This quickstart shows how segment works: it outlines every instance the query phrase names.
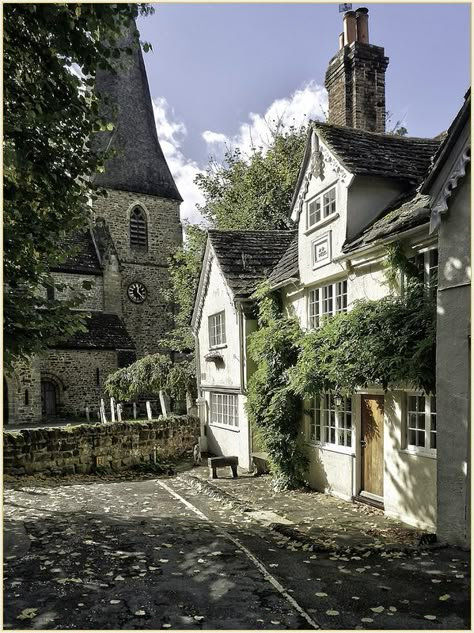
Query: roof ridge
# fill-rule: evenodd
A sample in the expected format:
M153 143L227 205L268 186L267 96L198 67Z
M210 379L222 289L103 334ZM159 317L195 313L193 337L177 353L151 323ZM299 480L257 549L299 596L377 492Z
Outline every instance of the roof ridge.
M310 123L313 127L319 127L322 129L326 128L339 130L357 134L368 135L379 138L383 138L399 140L404 142L412 140L428 141L433 142L439 142L439 140L435 137L400 136L395 134L374 132L346 126L343 126L315 120L311 120Z

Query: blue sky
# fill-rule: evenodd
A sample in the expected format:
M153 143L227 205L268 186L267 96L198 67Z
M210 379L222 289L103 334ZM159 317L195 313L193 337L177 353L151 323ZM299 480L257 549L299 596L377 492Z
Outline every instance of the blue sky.
M312 118L320 117L325 107L324 75L330 58L337 52L342 23L337 4L162 4L155 5L155 14L137 21L142 39L152 43L153 52L145 55L146 64L160 140L185 201L182 215L193 220L200 218L193 210L200 194L191 182L196 173L205 167L210 155L221 156L226 145L247 147L265 133L265 121L278 115L300 124L307 115ZM412 136L433 136L446 129L462 104L463 96L470 83L470 4L368 4L370 43L383 46L390 61L386 75L386 104L395 121L401 120Z

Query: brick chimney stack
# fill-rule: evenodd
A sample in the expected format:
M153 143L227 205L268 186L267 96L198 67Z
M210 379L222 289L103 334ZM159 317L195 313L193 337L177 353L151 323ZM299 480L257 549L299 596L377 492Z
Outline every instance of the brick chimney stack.
M383 48L369 44L368 15L368 8L360 8L355 11L345 12L343 19L343 32L339 37L339 52L330 60L325 79L325 85L328 92L329 112L329 123L380 133L384 133L386 113L385 98L385 73L389 60L385 55Z

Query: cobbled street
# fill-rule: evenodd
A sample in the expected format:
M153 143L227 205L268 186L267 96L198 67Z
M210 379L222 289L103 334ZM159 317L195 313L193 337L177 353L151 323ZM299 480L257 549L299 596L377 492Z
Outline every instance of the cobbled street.
M193 490L180 476L160 479L75 481L68 483L7 482L4 499L5 541L4 564L4 629L315 629L469 629L468 553L447 548L413 553L360 551L360 555L313 551L310 545L295 542L255 517Z

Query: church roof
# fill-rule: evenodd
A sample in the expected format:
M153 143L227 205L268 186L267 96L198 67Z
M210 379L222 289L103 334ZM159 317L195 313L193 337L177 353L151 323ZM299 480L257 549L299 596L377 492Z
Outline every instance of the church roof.
M68 341L57 343L53 348L60 349L91 349L114 350L131 350L135 349L135 345L128 332L123 321L116 314L101 312L89 312L90 316L86 322L87 331L74 334Z
M285 252L296 234L294 230L245 231L235 230L221 231L215 230L209 230L209 237L218 261L221 270L235 297L244 298L250 296L260 282L267 277Z
M69 254L65 261L51 268L51 270L56 272L77 273L96 275L101 275L103 271L91 233L90 228L67 236L64 240L62 245Z
M272 287L281 286L292 279L299 279L298 252L298 236L295 235L289 246L269 276L269 281Z
M133 49L132 55L124 54L117 64L117 72L98 69L96 80L96 91L98 95L107 97L108 102L102 104L104 116L115 124L115 129L110 132L102 132L98 134L98 142L102 150L111 147L117 154L107 161L104 173L95 175L95 183L102 187L152 195L182 201L160 145L157 134L149 87L137 29L134 22L124 37L122 45Z
M346 169L353 174L375 176L405 180L413 184L419 184L427 173L433 157L440 145L440 140L414 137L403 137L395 135L374 133L356 129L319 122L313 122L313 127Z

